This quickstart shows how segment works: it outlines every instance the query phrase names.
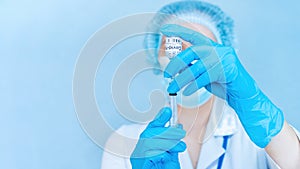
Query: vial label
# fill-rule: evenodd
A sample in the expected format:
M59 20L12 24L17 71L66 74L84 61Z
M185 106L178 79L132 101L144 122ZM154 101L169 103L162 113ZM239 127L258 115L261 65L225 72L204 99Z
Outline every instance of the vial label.
M165 49L165 53L168 58L171 59L178 55L182 50L182 40L180 38L176 37L166 37Z

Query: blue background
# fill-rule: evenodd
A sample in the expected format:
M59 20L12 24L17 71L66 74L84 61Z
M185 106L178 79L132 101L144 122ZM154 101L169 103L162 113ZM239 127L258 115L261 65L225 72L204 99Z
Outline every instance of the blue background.
M95 169L100 167L102 150L90 140L81 128L77 119L72 100L72 80L76 59L81 49L90 36L100 28L111 21L127 15L143 12L154 12L163 5L172 1L162 0L158 1L148 0L140 0L122 1L118 0L102 1L64 0L40 1L35 0L27 1L1 0L0 5L0 97L1 112L0 123L0 168L15 169L63 169L68 168L79 169L84 168ZM286 118L291 124L300 129L299 111L300 107L300 95L298 89L300 85L299 58L300 34L299 7L300 3L296 1L281 1L275 2L271 0L260 1L256 0L224 0L222 1L209 1L220 6L225 11L235 19L237 36L239 41L239 56L245 66L268 96L285 112ZM115 113L107 114L107 119L115 119L115 128L125 121ZM109 78L112 74L103 72L104 77ZM141 48L141 44L129 49ZM136 44L131 40L127 43ZM109 112L109 106L105 109Z

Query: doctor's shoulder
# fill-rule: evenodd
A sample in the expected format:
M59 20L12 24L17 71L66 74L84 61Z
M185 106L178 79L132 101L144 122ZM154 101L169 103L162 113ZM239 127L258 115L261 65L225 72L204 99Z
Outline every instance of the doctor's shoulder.
M130 160L130 156L135 147L136 144L138 140L139 136L146 127L146 125L135 124L132 124L128 125L124 125L120 126L114 133L113 132L107 140L105 145L103 149L103 151L101 163L101 169L118 169L122 168L127 169L131 168Z
M110 152L112 151L116 152L125 151L130 151L130 149L134 150L133 149L138 141L139 136L143 131L146 127L146 125L135 124L132 124L128 125L123 125L118 128L115 132L113 132L107 140L104 148ZM132 152L127 152L130 153Z

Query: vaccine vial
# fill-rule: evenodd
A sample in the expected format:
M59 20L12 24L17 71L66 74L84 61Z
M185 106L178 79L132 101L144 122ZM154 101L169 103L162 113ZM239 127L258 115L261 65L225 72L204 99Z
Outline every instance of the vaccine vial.
M177 94L175 93L169 93L169 104L172 111L172 115L170 120L169 123L171 127L176 127L178 123L178 116L177 103L176 98Z
M165 53L168 58L171 59L178 55L182 50L182 40L178 37L166 37L165 46Z
M177 56L182 50L182 40L178 37L166 37L165 42L165 53L166 55L170 60ZM169 93L169 104L172 111L172 116L169 122L170 126L172 127L176 127L178 123L178 114L176 96L177 98L177 93ZM170 80L172 80L171 78Z

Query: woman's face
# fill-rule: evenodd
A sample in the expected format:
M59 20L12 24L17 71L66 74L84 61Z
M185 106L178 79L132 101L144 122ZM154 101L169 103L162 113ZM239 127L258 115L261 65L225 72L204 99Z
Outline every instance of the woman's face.
M204 35L214 41L217 42L215 35L206 27L202 25L193 23L188 23L181 25L183 26L198 32ZM165 69L165 68L169 62L169 59L166 57L165 52L165 41L166 37L164 35L162 38L162 42L160 48L158 58L158 60L162 68ZM184 50L191 46L192 44L183 40L182 46L182 50Z

